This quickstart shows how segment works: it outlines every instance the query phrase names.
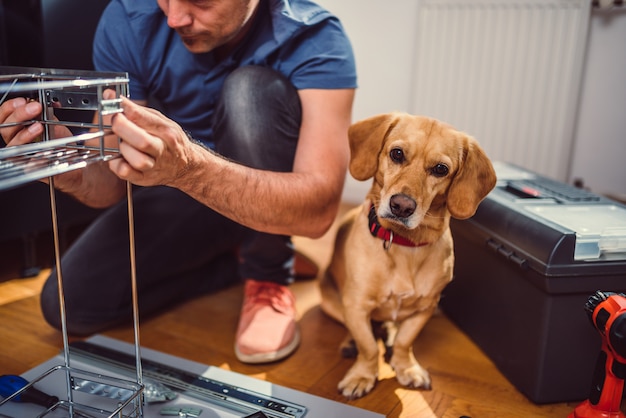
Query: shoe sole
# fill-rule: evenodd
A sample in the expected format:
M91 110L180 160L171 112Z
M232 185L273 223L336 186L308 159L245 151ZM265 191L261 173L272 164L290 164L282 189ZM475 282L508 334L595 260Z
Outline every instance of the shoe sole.
M281 360L287 357L293 353L299 345L300 341L300 334L298 329L296 329L293 340L288 345L279 350L274 352L253 354L249 355L241 353L238 349L235 343L235 354L238 360L244 363L251 364L269 363Z

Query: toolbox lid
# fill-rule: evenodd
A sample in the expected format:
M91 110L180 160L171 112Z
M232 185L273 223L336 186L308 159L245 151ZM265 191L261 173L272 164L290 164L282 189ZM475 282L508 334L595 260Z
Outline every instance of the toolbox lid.
M626 209L613 205L575 205L571 206L561 205L548 206L544 205L526 205L525 209L546 220L573 231L576 235L574 254L574 260L597 260L603 255L611 255L626 259Z
M474 225L487 240L487 247L493 249L523 269L531 269L546 277L585 277L605 275L623 275L626 271L626 205L573 186L547 178L511 164L496 162L494 166L498 179L496 187L483 201L473 217L458 224ZM455 224L455 228L463 227Z

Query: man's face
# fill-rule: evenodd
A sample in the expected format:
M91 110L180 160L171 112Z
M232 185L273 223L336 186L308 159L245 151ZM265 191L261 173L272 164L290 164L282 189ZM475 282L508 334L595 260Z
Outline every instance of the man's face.
M156 0L159 6L167 17L168 26L177 31L186 47L193 53L205 53L231 42L235 42L242 28L249 20L260 0Z

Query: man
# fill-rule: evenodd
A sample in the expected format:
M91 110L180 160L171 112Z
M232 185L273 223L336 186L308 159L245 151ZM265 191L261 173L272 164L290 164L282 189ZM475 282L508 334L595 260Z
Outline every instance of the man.
M306 0L113 0L102 16L94 42L94 63L97 70L129 72L130 99L122 102L124 113L113 116L112 129L121 139L121 158L56 177L55 186L94 207L110 207L68 250L62 260L68 331L75 334L90 334L130 319L131 303L124 195L125 179L138 186L133 194L139 304L141 314L148 314L175 302L245 279L245 295L234 348L240 361L251 363L274 361L290 355L300 343L293 296L287 286L293 279L293 250L290 235L319 237L330 227L337 212L348 160L347 136L356 81L355 67L351 47L337 19L318 6ZM42 111L39 105L15 99L0 106L0 123L30 119ZM44 316L54 326L60 327L57 282L54 272L44 286L41 299ZM6 128L0 132L9 145L25 144L41 133L42 127L36 123L26 129ZM155 102L164 114L144 106Z

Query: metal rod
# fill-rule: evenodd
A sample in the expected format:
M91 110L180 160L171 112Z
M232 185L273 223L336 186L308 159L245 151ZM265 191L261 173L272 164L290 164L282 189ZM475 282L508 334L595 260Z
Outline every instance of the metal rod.
M99 130L104 131L104 123L103 114L102 109L103 111L103 104L101 99L98 103L98 109L97 116L98 122L97 122L99 129ZM97 86L98 97L103 97L103 91L102 86ZM103 140L100 143L100 148L102 155L104 152L105 142L103 136Z
M0 158L5 158L50 149L64 145L98 138L102 138L105 134L104 132L94 132L92 133L85 133L70 137L62 138L36 143L24 144L24 145L8 147L0 149Z
M2 97L1 99L0 97L0 105L4 102L10 91L13 86L17 83L18 79L14 79L12 83L10 83L7 90Z
M58 223L56 197L54 186L54 178L49 176L49 188L53 230L53 235L55 258L55 265L57 276L57 282L61 322L63 342L64 363L67 369L66 372L67 397L71 409L72 401L72 391L71 378L69 373L70 361L69 342L67 329L67 325L63 284L61 261L61 253L58 227Z
M136 367L136 376L138 385L142 385L142 369L140 347L139 320L138 295L136 269L135 245L132 189L131 183L126 181L127 196L127 200L129 235L130 260L131 268L132 304L133 318L134 340ZM141 398L143 400L143 392ZM140 399L140 404L142 403Z
M85 128L83 129L94 128L98 128L101 126L98 123L82 122L62 121L58 120L47 120L43 121L37 120L25 120L27 121L13 122L7 122L0 124L0 128L10 127L17 126L29 126L37 122L41 123L43 125L56 125L68 127ZM110 130L110 125L104 125L102 129Z
M96 79L92 80L80 79L66 80L40 81L42 80L18 83L16 84L11 82L5 83L0 83L0 93L10 92L14 93L25 92L40 89L60 89L76 87L77 88L84 88L92 86L109 85L114 85L122 83L126 83L130 80L126 78L113 78L111 79Z

